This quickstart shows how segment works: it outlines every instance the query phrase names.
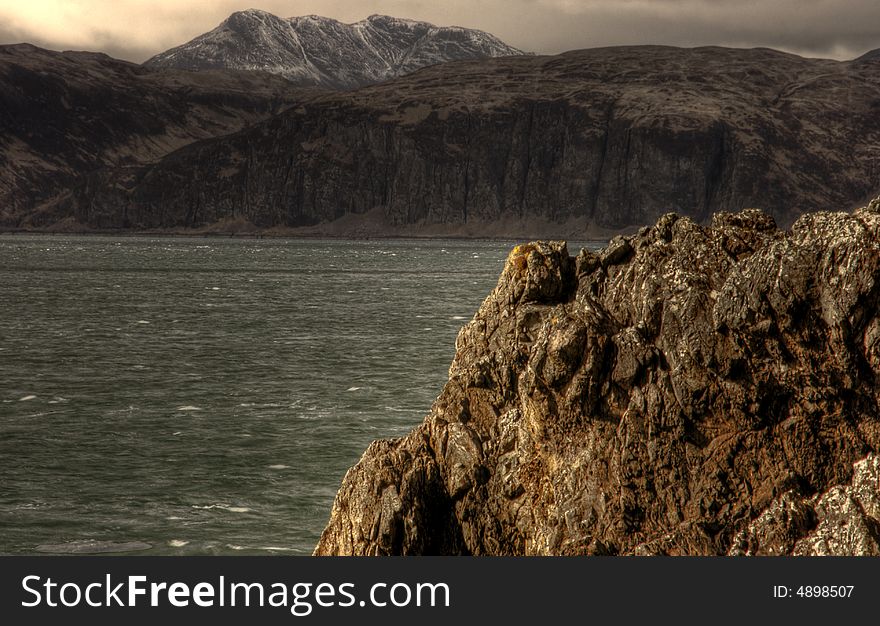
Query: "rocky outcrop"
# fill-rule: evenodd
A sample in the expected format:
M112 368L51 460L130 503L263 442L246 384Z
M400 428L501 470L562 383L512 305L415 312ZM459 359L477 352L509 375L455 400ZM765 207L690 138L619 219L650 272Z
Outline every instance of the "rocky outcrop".
M851 214L819 212L800 218L790 231L780 231L771 217L757 210L716 214L708 227L669 213L634 236L616 238L603 250L570 256L563 242L538 242L513 248L495 290L459 334L449 379L423 423L405 438L374 443L344 478L315 554L636 555L811 554L874 554L878 553L880 413L880 212L874 203Z
M322 228L335 234L357 234L361 219L380 224L372 234L405 232L460 233L463 224L492 235L518 235L538 229L504 227L506 223L569 223L568 237L583 237L587 227L617 229L651 223L671 210L705 224L715 212L759 206L785 226L803 213L834 208L851 210L879 192L876 147L880 138L880 75L873 64L809 59L767 50L704 48L626 47L577 51L550 57L516 57L437 65L379 85L317 98L231 137L194 144L142 169L121 171L107 170L77 189L62 210L86 224L135 228L197 228L223 220L243 219L259 227Z

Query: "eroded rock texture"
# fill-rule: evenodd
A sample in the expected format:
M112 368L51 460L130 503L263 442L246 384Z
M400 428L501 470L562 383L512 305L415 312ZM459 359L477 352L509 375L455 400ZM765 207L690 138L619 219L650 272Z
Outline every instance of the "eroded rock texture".
M794 492L786 492L742 532L738 534L730 551L731 555L766 555L791 554L799 556L835 555L840 556L880 555L880 457L873 454L855 464L853 478L849 484L834 487L827 492L809 499L801 498Z
M513 249L497 286L459 336L448 382L422 425L402 439L374 443L344 479L315 554L877 554L880 511L877 450L880 443L877 378L880 373L880 212L874 203L852 214L822 212L801 217L790 232L779 231L771 218L757 210L717 214L709 228L670 213L632 237L615 238L602 252L570 256L563 242L533 243Z

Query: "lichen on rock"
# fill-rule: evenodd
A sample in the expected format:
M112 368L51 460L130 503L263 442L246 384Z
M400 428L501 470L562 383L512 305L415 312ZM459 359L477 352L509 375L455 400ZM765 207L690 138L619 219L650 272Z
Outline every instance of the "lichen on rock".
M604 250L570 256L563 242L536 242L514 248L495 288L458 337L449 379L423 423L405 438L374 443L344 479L315 554L471 554L475 555L638 554L880 554L880 498L877 477L880 419L877 378L880 374L880 217L874 204L853 213L817 213L802 217L790 231L779 231L771 218L758 210L717 214L708 228L670 213L633 236L615 238Z

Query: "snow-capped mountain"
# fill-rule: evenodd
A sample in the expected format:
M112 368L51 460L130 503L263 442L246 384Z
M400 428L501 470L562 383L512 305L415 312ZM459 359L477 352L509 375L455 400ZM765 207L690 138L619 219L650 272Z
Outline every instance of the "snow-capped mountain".
M428 23L378 15L350 24L319 16L281 18L266 12L253 9L234 13L216 28L182 45L162 53L146 61L146 66L198 70L225 68L230 69L261 70L280 75L298 84L340 88L353 88L390 79L426 66L449 61L520 55L524 53L486 32L458 27L438 27Z

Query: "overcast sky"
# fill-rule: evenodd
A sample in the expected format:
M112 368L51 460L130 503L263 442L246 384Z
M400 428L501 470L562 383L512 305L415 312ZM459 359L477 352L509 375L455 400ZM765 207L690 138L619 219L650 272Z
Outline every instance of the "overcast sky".
M764 46L795 52L804 55L848 59L880 46L880 0L386 0L0 0L0 43L28 42L54 49L81 49L102 51L119 58L140 62L156 53L185 42L215 27L233 11L256 7L283 17L316 13L350 23L376 13L429 21L439 25L456 25L487 30L512 45L536 53L555 53L578 48L633 44Z

